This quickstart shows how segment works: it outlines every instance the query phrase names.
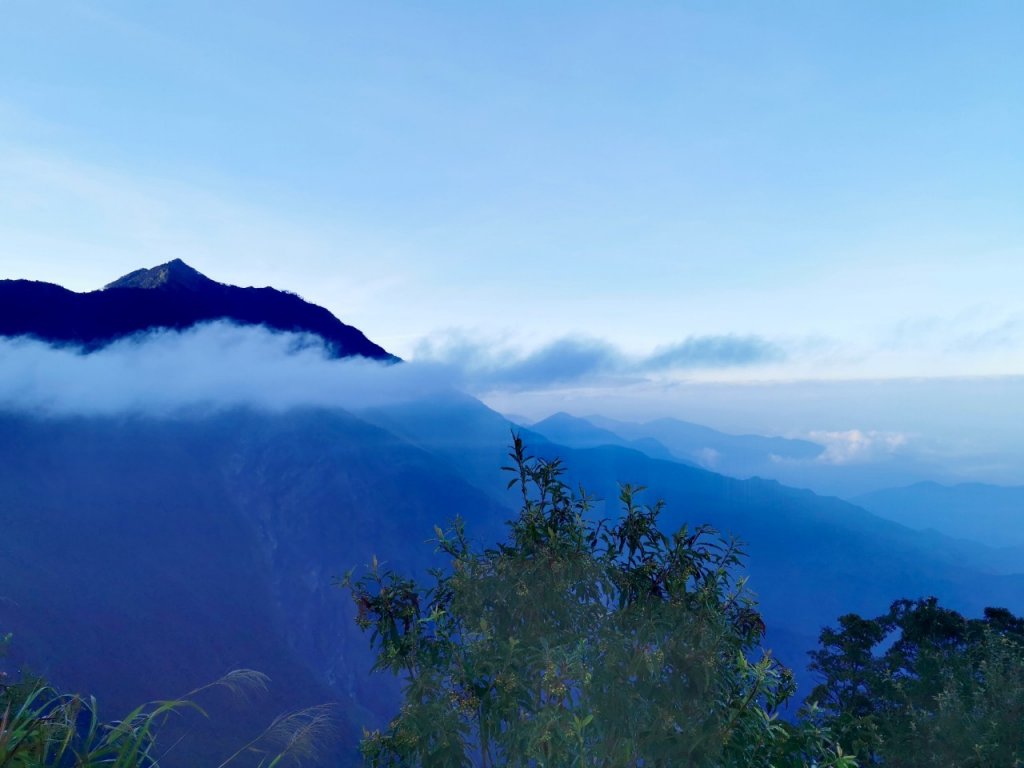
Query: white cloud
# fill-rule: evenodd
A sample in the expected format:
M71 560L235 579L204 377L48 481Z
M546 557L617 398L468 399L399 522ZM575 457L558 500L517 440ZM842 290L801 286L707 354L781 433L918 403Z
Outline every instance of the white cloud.
M411 363L391 365L361 358L329 359L321 342L315 337L218 322L180 331L157 331L123 339L89 355L70 347L55 347L31 338L0 339L0 407L46 413L106 414L124 412L169 413L192 406L219 407L245 405L271 409L310 406L357 408L402 401L449 390L447 374L435 366Z
M778 345L756 336L717 335L691 336L678 343L658 349L648 355L631 355L606 340L586 337L561 337L525 353L502 340L490 343L474 339L458 331L432 339L421 340L415 351L415 359L437 363L451 369L468 389L478 392L489 392L501 390L538 390L565 385L598 384L605 386L620 386L675 371L716 370L735 368L749 368L786 359L785 351Z
M876 461L896 453L908 444L908 436L903 433L853 429L841 431L811 431L806 438L825 446L825 451L815 460L821 463L837 465L864 463Z
M718 464L722 454L714 448L706 447L696 452L695 456L700 466L709 469L714 469Z

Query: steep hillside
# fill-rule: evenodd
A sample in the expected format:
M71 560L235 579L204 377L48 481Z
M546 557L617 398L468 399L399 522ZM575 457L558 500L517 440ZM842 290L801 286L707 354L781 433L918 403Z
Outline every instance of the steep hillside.
M65 688L96 693L111 718L142 701L179 695L238 666L258 669L272 676L271 696L250 707L220 708L178 749L177 765L189 765L196 749L202 758L223 757L285 709L327 701L341 701L343 744L350 748L372 712L382 715L395 690L385 678L369 680L368 640L354 625L351 600L331 583L348 569L368 563L372 555L420 573L432 558L432 528L460 513L492 537L506 513L433 458L400 439L344 413L310 410L274 415L243 411L176 420L94 418L39 419L11 414L0 416L0 487L3 554L0 567L0 627L15 634L14 651L34 669Z

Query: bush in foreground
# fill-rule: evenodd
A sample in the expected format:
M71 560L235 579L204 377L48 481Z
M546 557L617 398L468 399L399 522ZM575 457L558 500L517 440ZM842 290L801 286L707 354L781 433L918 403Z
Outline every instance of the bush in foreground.
M193 710L205 714L196 699L209 688L222 687L240 695L266 690L267 677L251 670L236 670L211 684L192 691L179 699L153 702L139 707L120 720L106 722L101 719L95 699L62 693L38 678L26 677L14 682L0 674L0 766L8 768L96 768L103 766L118 768L158 768L162 759L171 754L175 745L158 744L157 737L168 718L184 710ZM315 758L325 742L332 738L334 726L329 706L318 706L282 715L260 734L221 762L218 768L237 765L243 758L259 768L293 765L307 758ZM0 639L0 654L10 639L9 635Z
M564 484L562 463L526 457L521 439L515 438L511 468L523 500L519 518L510 522L509 542L480 552L472 549L460 520L449 534L437 529L439 549L452 559L449 572L433 571L434 587L422 592L412 580L373 564L365 577L345 580L358 607L360 626L370 631L378 656L376 668L389 670L405 679L403 707L384 732L366 733L361 747L370 766L536 766L545 767L690 766L741 767L851 766L855 763L831 743L825 730L807 720L794 725L778 718L777 710L795 691L791 673L759 648L765 626L738 572L743 552L710 528L682 529L668 537L657 528L661 505L643 506L635 499L640 488L621 488L622 513L616 520L591 521L591 499Z
M872 620L852 614L839 618L839 630L828 628L821 633L821 648L812 654L812 668L823 680L810 697L820 705L821 718L866 765L882 764L889 768L933 768L937 766L979 768L1024 766L1024 620L1003 609L987 609L982 619L968 619L930 599L896 601L887 613Z

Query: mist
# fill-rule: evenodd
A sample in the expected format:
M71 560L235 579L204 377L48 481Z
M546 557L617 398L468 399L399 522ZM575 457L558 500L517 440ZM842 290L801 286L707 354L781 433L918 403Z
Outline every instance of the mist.
M339 360L330 358L321 339L311 335L269 331L265 328L213 322L181 331L158 330L122 339L89 354L74 346L56 346L31 338L0 339L0 408L57 415L105 415L119 413L173 414L185 408L246 406L274 410L311 406L355 409L405 401L452 390L450 372L435 365L408 363L397 365L356 357Z
M478 354L391 364L360 358L332 359L319 337L217 321L181 331L158 330L119 340L90 354L72 346L55 346L30 338L0 339L0 408L46 415L109 415L127 413L168 416L188 410L244 406L277 411L300 407L324 407L354 410L411 401L461 391L480 397L491 407L524 424L562 410L583 417L596 414L632 421L673 417L731 432L807 438L827 448L818 462L833 465L868 465L910 458L940 469L943 479L1024 484L1024 420L1019 407L1024 390L1023 377L721 383L653 380L632 369L628 375L606 375L622 355L606 344L564 344L482 374Z

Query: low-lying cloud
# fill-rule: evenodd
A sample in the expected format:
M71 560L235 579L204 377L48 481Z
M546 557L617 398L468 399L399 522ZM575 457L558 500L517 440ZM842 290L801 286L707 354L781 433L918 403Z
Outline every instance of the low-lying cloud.
M907 446L908 438L905 434L898 432L853 429L838 431L812 431L807 435L810 440L824 445L825 449L815 461L826 464L839 465L858 464L876 461L891 456Z
M480 395L498 411L528 413L539 419L557 410L595 412L632 421L672 415L733 432L800 435L827 447L815 465L861 465L917 456L957 470L956 477L1020 484L1020 432L1011 416L1024 388L1024 378L900 380L867 384L863 381L728 384L660 378L650 372L662 370L664 350L645 357L630 357L606 341L562 339L529 354L512 354L500 346L488 347L457 338L407 363L389 364L358 358L339 360L329 357L318 337L219 322L180 331L157 331L121 340L91 354L26 338L0 339L0 409L59 415L141 413L170 416L178 412L239 406L278 410L307 406L355 410L445 395L460 390ZM715 467L716 455L701 456L708 466ZM722 360L725 353L702 359ZM730 347L709 345L719 352Z
M450 374L435 366L411 364L391 365L363 358L331 359L318 337L216 322L180 331L161 330L122 339L88 355L72 347L56 347L30 338L0 339L0 408L50 413L108 414L127 411L170 412L186 407L247 405L272 409L306 406L358 408L404 401L450 390Z
M783 348L758 336L716 335L690 337L676 344L660 348L645 356L631 356L614 345L600 339L569 337L556 340L526 354L503 345L489 344L454 335L439 342L428 340L421 343L416 352L416 359L447 367L463 385L476 391L529 389L562 386L636 382L652 375L681 371L708 370L753 366L784 361L788 356Z
M313 335L277 332L260 327L213 322L182 331L158 330L122 339L88 355L76 347L56 346L30 338L0 339L0 408L59 413L167 412L184 407L242 405L278 409L305 405L355 409L415 399L457 389L476 394L498 391L542 391L567 386L600 386L615 388L671 371L756 365L780 359L784 353L776 346L757 337L722 336L694 337L646 356L630 356L607 341L563 337L526 354L457 336L422 345L414 361L391 365L361 358L335 359L329 356L320 338Z

